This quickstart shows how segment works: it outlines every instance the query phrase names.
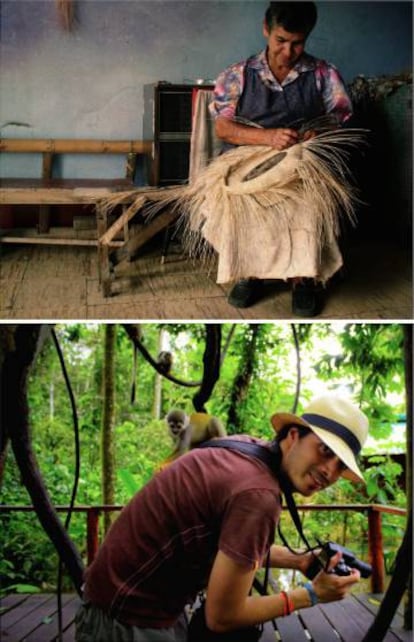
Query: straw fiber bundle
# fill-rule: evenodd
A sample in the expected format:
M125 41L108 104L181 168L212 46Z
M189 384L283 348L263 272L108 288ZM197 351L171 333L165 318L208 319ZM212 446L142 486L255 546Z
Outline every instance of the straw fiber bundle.
M325 281L343 264L337 242L341 216L354 223L354 205L356 195L346 176L346 163L351 146L364 142L364 131L358 130L336 130L323 133L305 142L299 143L282 152L260 146L242 146L230 151L215 159L185 190L180 198L180 205L184 213L184 238L191 253L208 255L212 248L219 254L218 283L249 277L284 279L297 276L306 276Z
M282 151L262 146L240 146L217 157L186 186L146 191L149 217L166 204L171 204L182 212L180 220L183 232L183 243L190 255L208 259L218 254L218 284L249 277L283 279L299 276L312 277L324 282L342 266L342 257L337 243L341 216L353 223L356 194L347 177L347 162L351 148L364 142L366 130L342 129L323 133Z

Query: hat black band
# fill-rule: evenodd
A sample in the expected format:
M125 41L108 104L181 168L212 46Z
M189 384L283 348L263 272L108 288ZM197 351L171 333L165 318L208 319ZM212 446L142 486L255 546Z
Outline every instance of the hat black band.
M357 456L361 449L361 445L359 441L349 429L343 425L333 420L318 414L306 413L301 416L305 421L340 437L349 447L355 456Z

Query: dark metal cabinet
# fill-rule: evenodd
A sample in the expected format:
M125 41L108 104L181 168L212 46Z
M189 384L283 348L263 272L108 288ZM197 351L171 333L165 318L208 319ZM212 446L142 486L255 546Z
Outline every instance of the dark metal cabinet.
M176 84L161 82L155 86L154 105L154 181L155 185L163 186L184 183L188 180L192 111L193 88L213 88L209 85Z

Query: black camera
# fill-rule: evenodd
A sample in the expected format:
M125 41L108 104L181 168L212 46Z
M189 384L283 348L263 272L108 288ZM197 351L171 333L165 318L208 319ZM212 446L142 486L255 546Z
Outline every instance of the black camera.
M338 564L328 572L334 573L339 576L347 576L351 574L351 569L358 569L362 578L368 578L372 573L372 566L357 558L352 551L333 542L328 542L322 546L321 551L315 558L307 570L306 575L311 580L322 570L326 570L329 564L329 560L338 552L342 552L342 557Z

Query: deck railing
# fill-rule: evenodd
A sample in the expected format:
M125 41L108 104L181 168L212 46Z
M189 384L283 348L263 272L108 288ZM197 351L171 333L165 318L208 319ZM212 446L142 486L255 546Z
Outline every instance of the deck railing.
M382 514L386 513L404 517L407 513L406 509L376 504L336 504L332 505L316 504L297 504L298 511L349 511L367 514L368 522L368 550L369 560L373 570L371 578L371 593L383 593L385 588L385 574L382 529ZM78 505L71 510L75 513L84 512L86 516L87 546L87 564L91 563L97 553L99 545L99 521L101 513L122 511L123 505L98 505L92 506ZM0 513L4 513L16 511L21 512L35 512L34 506L0 505ZM68 506L55 506L56 512L68 512Z

